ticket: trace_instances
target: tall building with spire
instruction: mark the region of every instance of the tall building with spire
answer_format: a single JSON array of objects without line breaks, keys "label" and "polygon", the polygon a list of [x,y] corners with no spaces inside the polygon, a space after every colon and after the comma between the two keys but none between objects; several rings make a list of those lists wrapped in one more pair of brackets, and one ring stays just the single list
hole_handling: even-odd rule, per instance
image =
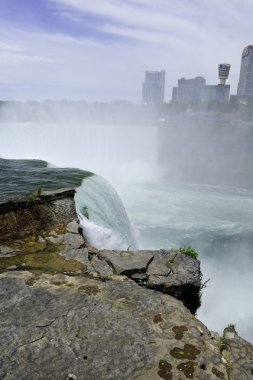
[{"label": "tall building with spire", "polygon": [[145,104],[162,104],[164,101],[164,97],[165,75],[165,71],[163,70],[161,71],[146,71],[145,74],[145,80],[142,87],[142,103]]},{"label": "tall building with spire", "polygon": [[242,55],[241,64],[239,83],[238,84],[237,95],[244,96],[253,96],[253,45],[249,45],[244,48]]}]

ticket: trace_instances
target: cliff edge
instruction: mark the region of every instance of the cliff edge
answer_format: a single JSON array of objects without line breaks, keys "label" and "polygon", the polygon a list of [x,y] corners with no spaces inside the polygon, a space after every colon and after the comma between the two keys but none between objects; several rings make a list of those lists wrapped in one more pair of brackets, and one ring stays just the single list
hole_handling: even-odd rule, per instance
[{"label": "cliff edge", "polygon": [[145,251],[99,251],[87,245],[80,232],[74,202],[74,190],[68,189],[19,200],[0,204],[0,339],[2,343],[0,358],[0,379],[8,380],[47,379],[85,380],[110,379],[168,380],[175,379],[220,379],[241,380],[253,378],[253,346],[239,337],[231,325],[222,338],[209,331],[194,315],[199,305],[201,286],[200,262],[175,250]]}]

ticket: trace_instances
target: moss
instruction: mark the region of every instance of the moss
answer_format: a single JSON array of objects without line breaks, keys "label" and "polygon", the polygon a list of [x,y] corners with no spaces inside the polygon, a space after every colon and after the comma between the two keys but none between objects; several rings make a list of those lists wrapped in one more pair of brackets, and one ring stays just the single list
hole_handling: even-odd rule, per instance
[{"label": "moss", "polygon": [[164,360],[160,360],[159,363],[159,368],[158,375],[163,379],[167,380],[171,380],[173,379],[171,371],[172,371],[172,365],[166,361]]},{"label": "moss", "polygon": [[24,253],[20,253],[15,256],[3,258],[0,259],[0,273],[7,271],[7,268],[13,265],[16,265],[18,269],[24,269],[29,271],[36,276],[43,273],[54,274],[62,273],[70,275],[75,275],[77,271],[82,271],[82,273],[86,272],[87,266],[77,261],[71,260],[67,260],[62,256],[58,253],[57,247],[50,246],[41,251],[33,253],[28,252]]},{"label": "moss", "polygon": [[213,367],[212,369],[212,373],[218,378],[221,379],[225,379],[225,377],[224,373],[220,372],[217,368]]},{"label": "moss", "polygon": [[57,286],[66,285],[66,281],[51,281],[51,285],[52,284]]},{"label": "moss", "polygon": [[221,352],[227,348],[228,348],[228,339],[224,337],[220,338],[220,339],[218,343],[218,346]]},{"label": "moss", "polygon": [[153,321],[155,324],[159,323],[164,321],[161,314],[158,314],[154,316]]},{"label": "moss", "polygon": [[177,359],[182,359],[195,360],[197,356],[198,355],[200,354],[200,350],[198,350],[195,346],[190,344],[186,344],[183,349],[178,347],[176,347],[170,351],[171,356],[172,356]]},{"label": "moss", "polygon": [[183,372],[186,378],[193,379],[194,377],[194,366],[195,366],[198,364],[192,361],[187,361],[189,362],[185,362],[178,365],[177,368],[178,370]]},{"label": "moss", "polygon": [[197,251],[193,248],[189,246],[187,247],[183,247],[179,249],[180,253],[182,253],[193,258],[193,259],[197,259],[198,255]]},{"label": "moss", "polygon": [[86,286],[82,286],[78,288],[79,290],[84,291],[87,295],[91,296],[92,295],[96,295],[101,292],[101,290],[98,286],[84,285]]},{"label": "moss", "polygon": [[171,258],[167,260],[165,264],[166,264],[166,266],[170,268],[171,269],[172,269],[172,265],[174,264],[175,259],[177,255],[177,253],[175,253],[174,257]]},{"label": "moss", "polygon": [[175,339],[177,340],[181,340],[183,337],[184,332],[189,330],[187,328],[186,326],[174,326],[172,329],[175,334]]},{"label": "moss", "polygon": [[33,193],[27,195],[26,200],[27,198],[27,203],[29,204],[34,202],[41,196],[42,192],[42,188],[41,187],[37,187],[39,188]]},{"label": "moss", "polygon": [[25,284],[29,286],[32,286],[36,283],[37,279],[36,277],[32,277],[26,281]]}]

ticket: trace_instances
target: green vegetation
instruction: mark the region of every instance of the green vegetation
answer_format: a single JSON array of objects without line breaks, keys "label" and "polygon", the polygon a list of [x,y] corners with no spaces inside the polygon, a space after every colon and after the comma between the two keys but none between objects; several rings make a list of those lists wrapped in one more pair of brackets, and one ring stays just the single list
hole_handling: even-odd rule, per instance
[{"label": "green vegetation", "polygon": [[45,240],[43,242],[39,242],[35,236],[24,239],[22,246],[14,242],[12,247],[14,251],[17,249],[15,256],[5,257],[1,258],[0,263],[0,273],[9,271],[11,267],[16,270],[26,270],[32,273],[36,277],[44,273],[51,274],[66,274],[72,276],[78,275],[78,271],[86,272],[87,266],[74,260],[69,260],[60,254],[63,248],[63,244],[55,244]]},{"label": "green vegetation", "polygon": [[189,246],[188,247],[184,247],[180,248],[180,250],[179,251],[184,254],[190,256],[194,259],[197,259],[198,255],[197,251],[193,248]]},{"label": "green vegetation", "polygon": [[174,264],[175,259],[177,255],[177,253],[175,253],[175,255],[171,258],[167,260],[165,264],[166,264],[167,267],[171,268],[172,264]]},{"label": "green vegetation", "polygon": [[166,262],[166,266],[170,267],[174,262],[174,260],[172,257],[170,260],[169,258]]},{"label": "green vegetation", "polygon": [[236,330],[235,324],[230,324],[225,328],[230,331],[235,332]]},{"label": "green vegetation", "polygon": [[218,343],[218,346],[221,352],[225,349],[228,348],[228,339],[224,337],[221,337]]},{"label": "green vegetation", "polygon": [[41,187],[37,187],[39,188],[35,191],[37,192],[32,193],[27,196],[27,202],[30,203],[34,203],[32,202],[36,201],[36,199],[40,197],[42,193],[42,189]]}]

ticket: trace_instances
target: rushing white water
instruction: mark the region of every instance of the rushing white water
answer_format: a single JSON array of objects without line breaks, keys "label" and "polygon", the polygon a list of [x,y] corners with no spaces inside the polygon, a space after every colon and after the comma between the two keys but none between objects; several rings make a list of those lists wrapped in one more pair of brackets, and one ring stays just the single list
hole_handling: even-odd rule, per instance
[{"label": "rushing white water", "polygon": [[106,180],[99,176],[94,175],[84,180],[82,186],[77,189],[77,193],[75,199],[78,213],[80,216],[80,223],[83,228],[83,232],[86,239],[90,244],[100,249],[114,249],[125,250],[129,248],[133,249],[137,249],[137,243],[134,231],[122,202],[116,192]]},{"label": "rushing white water", "polygon": [[[212,329],[220,331],[229,323],[235,324],[240,333],[248,339],[253,340],[252,325],[253,304],[251,303],[253,284],[252,270],[253,264],[253,192],[241,189],[211,186],[174,186],[162,177],[162,173],[157,163],[157,127],[128,126],[130,127],[73,125],[38,123],[1,123],[0,128],[0,156],[11,158],[40,158],[59,166],[77,167],[95,172],[107,178],[115,188],[123,202],[123,206],[117,195],[107,182],[96,176],[85,179],[77,195],[77,205],[79,212],[83,214],[82,223],[90,242],[100,248],[126,248],[130,246],[142,248],[163,248],[190,245],[196,248],[200,253],[204,280],[210,279],[208,287],[204,289],[202,306],[198,314],[199,318]],[[85,205],[88,210],[89,220],[85,219]]]},{"label": "rushing white water", "polygon": [[180,247],[189,245],[196,248],[199,252],[204,281],[211,279],[203,291],[202,306],[198,312],[199,319],[207,324],[209,328],[221,332],[224,327],[231,323],[235,324],[241,335],[253,342],[253,305],[251,301],[252,297],[253,281],[253,192],[248,190],[228,188],[213,186],[184,186],[176,187],[161,179],[158,181],[148,181],[131,186],[130,192],[122,182],[115,187],[123,200],[129,216],[138,231],[138,240],[141,248]]}]

